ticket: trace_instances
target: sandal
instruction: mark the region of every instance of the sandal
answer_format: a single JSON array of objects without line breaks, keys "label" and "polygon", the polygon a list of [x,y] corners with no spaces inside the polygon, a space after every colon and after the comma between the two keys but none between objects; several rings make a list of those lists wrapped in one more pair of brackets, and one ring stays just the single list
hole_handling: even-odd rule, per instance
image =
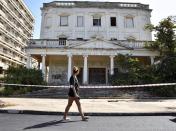
[{"label": "sandal", "polygon": [[65,122],[67,122],[71,119],[67,117],[65,120],[64,118],[60,121]]},{"label": "sandal", "polygon": [[86,121],[90,118],[88,116],[84,116],[82,119],[82,121]]}]

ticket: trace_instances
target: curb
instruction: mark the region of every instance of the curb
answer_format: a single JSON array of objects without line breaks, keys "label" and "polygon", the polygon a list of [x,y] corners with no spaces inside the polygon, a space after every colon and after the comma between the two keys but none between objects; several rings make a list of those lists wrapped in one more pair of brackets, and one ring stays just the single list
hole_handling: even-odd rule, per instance
[{"label": "curb", "polygon": [[[141,112],[129,113],[122,112],[116,113],[105,113],[107,112],[101,113],[88,112],[83,114],[86,114],[84,115],[91,116],[176,116],[176,112],[158,112],[142,113]],[[39,115],[62,115],[65,113],[63,112],[57,112],[43,111],[27,110],[2,110],[4,109],[0,110],[0,113],[13,114],[24,114]],[[79,113],[77,112],[69,112],[68,115],[75,116],[79,116]]]}]

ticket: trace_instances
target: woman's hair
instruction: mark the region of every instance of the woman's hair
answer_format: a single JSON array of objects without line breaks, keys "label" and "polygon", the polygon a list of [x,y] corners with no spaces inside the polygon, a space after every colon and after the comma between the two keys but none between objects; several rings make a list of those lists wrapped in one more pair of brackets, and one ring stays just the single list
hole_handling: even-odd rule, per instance
[{"label": "woman's hair", "polygon": [[79,72],[79,68],[75,66],[73,68],[73,74],[77,74],[75,73]]}]

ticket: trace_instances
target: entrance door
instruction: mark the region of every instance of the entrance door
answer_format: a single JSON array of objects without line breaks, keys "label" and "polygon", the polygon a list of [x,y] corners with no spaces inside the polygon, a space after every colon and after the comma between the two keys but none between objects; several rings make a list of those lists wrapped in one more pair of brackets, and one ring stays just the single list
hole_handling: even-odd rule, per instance
[{"label": "entrance door", "polygon": [[106,68],[89,68],[89,84],[106,84]]}]

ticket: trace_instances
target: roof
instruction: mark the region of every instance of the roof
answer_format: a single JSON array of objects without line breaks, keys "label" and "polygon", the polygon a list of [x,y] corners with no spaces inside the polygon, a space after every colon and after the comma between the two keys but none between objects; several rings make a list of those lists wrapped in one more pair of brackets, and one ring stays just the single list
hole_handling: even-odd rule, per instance
[{"label": "roof", "polygon": [[138,3],[121,2],[103,2],[97,1],[99,2],[95,1],[52,1],[54,2],[44,3],[43,2],[43,7],[42,9],[49,7],[53,7],[57,8],[61,7],[62,8],[100,8],[107,9],[122,8],[139,9],[151,11],[151,9],[149,9],[149,5]]}]

